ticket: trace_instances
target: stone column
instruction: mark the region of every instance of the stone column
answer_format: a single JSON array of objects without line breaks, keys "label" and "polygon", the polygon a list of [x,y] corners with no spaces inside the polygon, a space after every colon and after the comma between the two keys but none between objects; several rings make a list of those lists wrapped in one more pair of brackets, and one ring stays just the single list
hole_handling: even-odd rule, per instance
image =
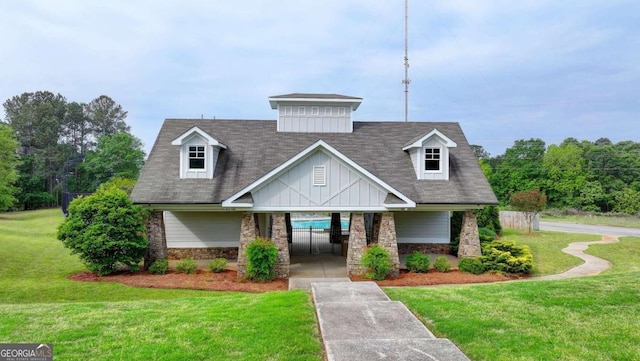
[{"label": "stone column", "polygon": [[390,212],[385,212],[381,214],[379,225],[379,229],[378,244],[389,252],[392,263],[392,267],[390,275],[395,277],[399,276],[399,258],[394,217],[394,213]]},{"label": "stone column", "polygon": [[276,277],[287,278],[289,277],[290,256],[289,255],[286,218],[284,213],[274,213],[272,216],[272,240],[278,249],[278,257],[276,263]]},{"label": "stone column", "polygon": [[148,269],[157,259],[167,259],[167,248],[165,230],[165,226],[163,216],[163,211],[151,211],[148,221],[146,225],[147,230],[148,246],[144,259],[144,269]]},{"label": "stone column", "polygon": [[243,214],[241,221],[241,225],[239,246],[238,251],[237,270],[238,276],[243,277],[246,275],[247,265],[247,260],[246,249],[249,244],[250,243],[257,238],[259,234],[256,225],[254,216],[252,212],[248,212]]},{"label": "stone column", "polygon": [[363,275],[368,270],[361,265],[361,259],[366,247],[366,231],[364,221],[363,213],[352,213],[351,217],[349,239],[347,257],[347,272],[349,276],[354,275]]},{"label": "stone column", "polygon": [[458,258],[469,257],[481,256],[481,249],[477,224],[477,220],[475,212],[471,211],[465,211],[463,218],[458,251]]}]

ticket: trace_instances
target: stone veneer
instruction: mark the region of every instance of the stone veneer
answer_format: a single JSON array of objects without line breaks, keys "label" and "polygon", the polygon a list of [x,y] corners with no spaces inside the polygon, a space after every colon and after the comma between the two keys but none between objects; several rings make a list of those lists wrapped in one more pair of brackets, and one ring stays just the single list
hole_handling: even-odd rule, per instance
[{"label": "stone veneer", "polygon": [[463,218],[462,226],[458,251],[458,258],[481,256],[481,251],[476,214],[472,211],[465,211]]},{"label": "stone veneer", "polygon": [[398,247],[396,235],[394,216],[393,212],[385,212],[381,214],[379,223],[377,240],[379,245],[388,251],[391,257],[392,267],[389,275],[396,277],[399,276],[399,260]]},{"label": "stone veneer", "polygon": [[272,216],[272,241],[278,249],[278,257],[276,263],[276,277],[287,278],[289,277],[290,256],[289,257],[287,224],[284,213],[274,213]]},{"label": "stone veneer", "polygon": [[253,213],[249,212],[243,214],[241,221],[240,239],[238,251],[237,266],[237,270],[238,276],[244,277],[246,274],[247,260],[246,249],[249,243],[256,239],[259,235],[258,229],[256,225],[255,219]]},{"label": "stone veneer", "polygon": [[204,259],[225,258],[229,260],[236,261],[238,257],[238,247],[218,247],[214,248],[169,248],[167,251],[167,258],[173,260],[180,260],[189,257],[196,259]]},{"label": "stone veneer", "polygon": [[451,254],[451,245],[448,243],[441,243],[443,244],[435,243],[399,243],[398,248],[399,254],[410,254],[416,251],[421,253],[446,254]]},{"label": "stone veneer", "polygon": [[146,225],[148,242],[148,247],[144,259],[144,268],[147,269],[157,260],[167,258],[167,247],[165,229],[164,220],[162,211],[151,211]]},{"label": "stone veneer", "polygon": [[351,217],[349,239],[347,257],[347,275],[362,275],[366,273],[367,269],[361,265],[361,258],[367,245],[366,236],[366,232],[363,213],[352,213]]}]

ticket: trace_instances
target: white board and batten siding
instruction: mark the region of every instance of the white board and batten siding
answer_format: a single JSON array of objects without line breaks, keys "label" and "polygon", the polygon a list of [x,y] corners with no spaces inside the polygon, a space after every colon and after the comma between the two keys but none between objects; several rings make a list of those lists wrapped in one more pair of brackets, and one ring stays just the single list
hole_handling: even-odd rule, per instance
[{"label": "white board and batten siding", "polygon": [[[210,146],[207,140],[198,135],[194,135],[183,144],[181,151],[181,178],[211,179],[213,175],[216,166],[220,148],[215,146]],[[189,169],[189,146],[204,146],[205,154],[205,169]]]},{"label": "white board and batten siding", "polygon": [[395,212],[394,214],[397,242],[400,243],[450,243],[450,215],[448,211],[434,211],[430,212]]},{"label": "white board and batten siding", "polygon": [[171,248],[239,247],[239,242],[242,212],[174,212],[164,211],[164,217],[167,247]]},{"label": "white board and batten siding", "polygon": [[278,132],[285,132],[322,133],[349,133],[353,132],[353,125],[351,115],[352,110],[350,106],[330,104],[301,104],[297,103],[292,105],[282,104],[278,104]]},{"label": "white board and batten siding", "polygon": [[[307,209],[320,211],[325,210],[330,211],[342,207],[369,208],[376,209],[381,208],[388,192],[375,185],[371,180],[348,166],[342,161],[322,151],[317,151],[301,162],[293,166],[261,188],[253,192],[254,208],[276,208],[280,207],[295,210]],[[326,178],[323,183],[321,178],[323,174]]]}]

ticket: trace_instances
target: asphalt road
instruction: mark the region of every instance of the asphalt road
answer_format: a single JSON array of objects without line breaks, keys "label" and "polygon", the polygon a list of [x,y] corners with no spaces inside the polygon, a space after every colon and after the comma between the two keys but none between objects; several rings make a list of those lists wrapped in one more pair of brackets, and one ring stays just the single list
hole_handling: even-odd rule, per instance
[{"label": "asphalt road", "polygon": [[617,227],[612,226],[590,225],[570,223],[560,222],[554,222],[540,221],[540,230],[576,233],[582,233],[603,235],[624,236],[633,236],[640,237],[640,224],[639,228]]}]

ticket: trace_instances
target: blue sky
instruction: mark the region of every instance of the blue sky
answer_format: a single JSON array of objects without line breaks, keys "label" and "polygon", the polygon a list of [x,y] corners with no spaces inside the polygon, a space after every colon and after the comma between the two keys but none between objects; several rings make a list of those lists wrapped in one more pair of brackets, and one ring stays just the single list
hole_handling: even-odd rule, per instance
[{"label": "blue sky", "polygon": [[[87,102],[105,93],[129,111],[128,121],[134,134],[144,142],[148,153],[164,118],[209,118],[276,119],[267,101],[268,96],[297,92],[328,92],[363,97],[365,101],[354,115],[356,120],[404,120],[403,65],[404,1],[398,0],[251,1],[147,1],[27,0],[0,2],[0,101],[25,92],[45,90],[63,94],[69,101]],[[569,137],[591,140],[606,136],[615,142],[625,140],[640,141],[640,1],[459,0],[409,0],[410,121],[458,121],[472,144],[483,145],[494,156],[502,153],[517,139],[541,138],[551,145]]]}]

